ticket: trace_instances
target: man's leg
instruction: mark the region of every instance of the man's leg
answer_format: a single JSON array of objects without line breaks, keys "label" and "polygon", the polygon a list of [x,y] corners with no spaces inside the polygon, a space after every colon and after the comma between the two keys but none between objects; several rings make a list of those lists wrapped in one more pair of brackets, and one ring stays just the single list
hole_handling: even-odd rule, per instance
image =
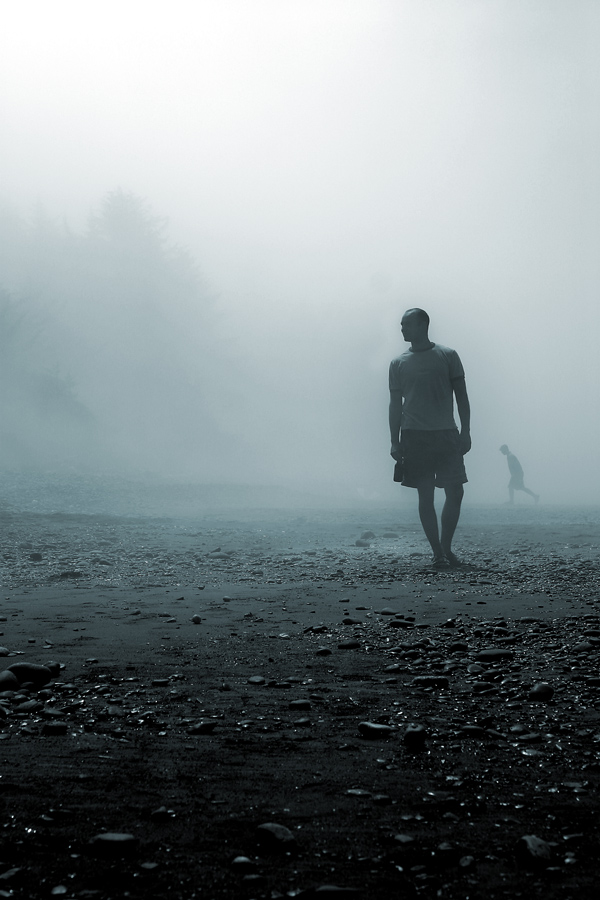
[{"label": "man's leg", "polygon": [[450,557],[452,541],[457,524],[459,519],[462,501],[464,494],[464,489],[462,484],[456,484],[445,488],[446,500],[443,508],[441,517],[442,531],[440,544],[443,553],[446,557]]},{"label": "man's leg", "polygon": [[430,544],[435,558],[440,560],[444,556],[439,536],[438,522],[434,504],[434,495],[435,487],[434,478],[424,480],[418,488],[419,506],[419,515],[422,526],[426,536]]}]

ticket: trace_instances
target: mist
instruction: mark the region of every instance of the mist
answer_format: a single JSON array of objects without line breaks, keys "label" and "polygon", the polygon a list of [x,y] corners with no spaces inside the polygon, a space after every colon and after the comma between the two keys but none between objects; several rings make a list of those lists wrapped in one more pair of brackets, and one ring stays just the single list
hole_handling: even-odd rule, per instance
[{"label": "mist", "polygon": [[431,0],[332,0],[76,3],[23,2],[8,12],[0,64],[0,236],[1,458],[5,470],[107,471],[192,482],[281,485],[319,494],[406,503],[408,495],[393,485],[387,422],[388,361],[405,349],[398,325],[404,309],[421,305],[431,314],[431,339],[457,349],[464,364],[472,409],[473,451],[467,456],[468,502],[503,502],[509,475],[499,445],[507,443],[523,463],[527,482],[547,503],[600,503],[597,457],[600,427],[596,394],[600,376],[598,308],[600,12],[594,2]]}]

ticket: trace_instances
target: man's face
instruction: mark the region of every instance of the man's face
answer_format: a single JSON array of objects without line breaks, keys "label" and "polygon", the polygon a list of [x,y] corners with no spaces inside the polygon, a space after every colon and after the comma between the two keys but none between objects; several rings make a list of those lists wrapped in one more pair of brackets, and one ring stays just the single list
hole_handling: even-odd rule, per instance
[{"label": "man's face", "polygon": [[401,329],[404,340],[409,343],[421,332],[420,324],[415,314],[409,314],[404,315],[401,320]]}]

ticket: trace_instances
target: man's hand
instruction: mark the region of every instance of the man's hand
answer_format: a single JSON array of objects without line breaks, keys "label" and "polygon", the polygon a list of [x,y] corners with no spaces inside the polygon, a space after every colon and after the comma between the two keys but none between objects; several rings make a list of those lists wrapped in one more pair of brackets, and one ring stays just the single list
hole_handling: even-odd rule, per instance
[{"label": "man's hand", "polygon": [[393,459],[400,461],[402,457],[399,443],[393,443],[391,449],[390,453]]},{"label": "man's hand", "polygon": [[460,445],[462,454],[464,455],[470,451],[471,447],[471,438],[469,432],[461,432],[460,437]]}]

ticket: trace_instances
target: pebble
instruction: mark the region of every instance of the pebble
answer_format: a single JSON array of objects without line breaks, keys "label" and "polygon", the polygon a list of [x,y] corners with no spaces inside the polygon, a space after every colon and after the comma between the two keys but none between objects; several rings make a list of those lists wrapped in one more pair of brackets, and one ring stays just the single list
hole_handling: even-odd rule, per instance
[{"label": "pebble", "polygon": [[355,546],[364,548],[368,548],[371,546],[370,545],[369,541],[361,539],[357,539],[355,542]]},{"label": "pebble", "polygon": [[490,661],[509,660],[514,658],[514,652],[508,649],[494,648],[489,648],[478,652],[476,658],[481,661]]},{"label": "pebble", "polygon": [[358,724],[358,730],[361,736],[368,739],[385,739],[389,738],[395,733],[396,729],[388,725],[367,721],[363,721]]},{"label": "pebble", "polygon": [[43,735],[54,736],[66,735],[68,731],[68,723],[63,721],[48,721],[43,724],[42,733]]},{"label": "pebble", "polygon": [[324,647],[320,647],[315,651],[315,655],[320,656],[328,656],[332,654],[332,650],[330,648]]},{"label": "pebble", "polygon": [[419,750],[424,748],[427,736],[427,732],[424,726],[417,724],[409,724],[404,732],[403,739],[404,743],[408,749],[415,750]]},{"label": "pebble", "polygon": [[515,855],[522,863],[536,867],[547,867],[551,861],[553,853],[553,848],[549,843],[533,834],[529,834],[521,837],[517,842],[515,849]]},{"label": "pebble", "polygon": [[37,687],[42,687],[53,679],[52,671],[46,666],[22,661],[13,664],[7,668],[11,672],[16,676],[20,684],[31,682]]},{"label": "pebble", "polygon": [[268,822],[262,824],[257,827],[257,840],[261,848],[268,852],[294,852],[296,848],[296,839],[292,832],[286,827],[277,823]]},{"label": "pebble", "polygon": [[209,735],[213,733],[218,722],[210,720],[211,721],[203,721],[189,727],[188,729],[188,733],[194,735]]},{"label": "pebble", "polygon": [[247,683],[253,685],[265,685],[266,679],[262,676],[257,675],[252,677],[248,678]]},{"label": "pebble", "polygon": [[552,698],[554,694],[554,689],[547,682],[539,682],[532,687],[529,693],[529,699],[534,700],[539,700],[545,702],[549,702]]},{"label": "pebble", "polygon": [[200,624],[202,621],[201,616],[197,614],[196,614],[191,617],[191,622],[195,624]]},{"label": "pebble", "polygon": [[0,691],[15,690],[19,688],[19,681],[16,676],[12,671],[7,670],[0,672]]},{"label": "pebble", "polygon": [[97,835],[89,842],[90,848],[95,854],[111,858],[124,858],[132,855],[137,851],[139,842],[134,835],[127,833],[105,832]]},{"label": "pebble", "polygon": [[338,649],[342,650],[347,649],[357,649],[361,647],[361,642],[355,639],[351,639],[346,641],[340,642],[338,645]]}]

